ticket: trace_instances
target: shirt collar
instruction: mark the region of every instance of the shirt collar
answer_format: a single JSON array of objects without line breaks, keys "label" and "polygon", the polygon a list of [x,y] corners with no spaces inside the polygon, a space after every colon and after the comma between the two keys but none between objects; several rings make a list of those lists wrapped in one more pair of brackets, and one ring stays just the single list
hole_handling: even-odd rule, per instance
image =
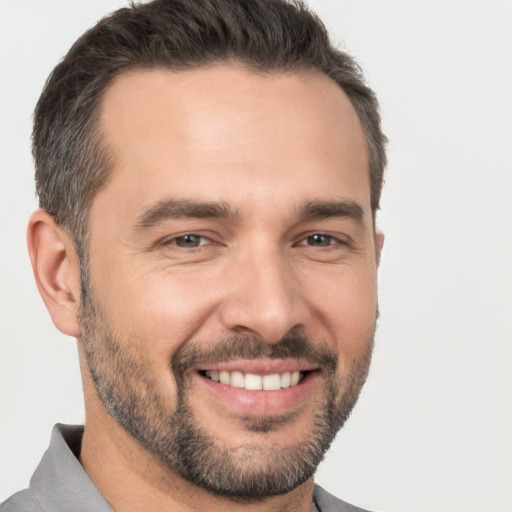
[{"label": "shirt collar", "polygon": [[30,489],[40,504],[43,510],[72,510],[78,512],[94,510],[98,512],[113,512],[113,510],[102,496],[81,465],[78,459],[84,428],[80,426],[76,426],[57,424],[53,429],[49,448],[45,453],[30,482]]},{"label": "shirt collar", "polygon": [[[42,510],[72,510],[76,512],[84,512],[93,510],[97,512],[113,512],[113,510],[98,490],[81,465],[78,459],[80,452],[84,428],[80,426],[57,424],[53,429],[49,447],[33,475],[30,482],[30,490],[34,497],[40,504]],[[312,512],[320,511],[314,499],[312,506]]]}]

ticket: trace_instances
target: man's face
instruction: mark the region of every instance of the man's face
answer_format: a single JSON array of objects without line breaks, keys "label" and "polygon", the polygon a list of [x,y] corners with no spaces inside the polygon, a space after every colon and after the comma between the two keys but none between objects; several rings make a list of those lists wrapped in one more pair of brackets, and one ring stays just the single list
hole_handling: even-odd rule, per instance
[{"label": "man's face", "polygon": [[376,319],[376,246],[371,214],[367,148],[357,116],[344,93],[326,76],[307,74],[260,74],[228,65],[175,73],[165,70],[135,71],[121,75],[105,94],[101,119],[102,134],[116,166],[106,187],[98,193],[91,207],[87,295],[81,307],[81,340],[90,372],[105,408],[142,446],[179,475],[215,493],[244,499],[287,492],[310,477],[356,400],[368,370]]}]

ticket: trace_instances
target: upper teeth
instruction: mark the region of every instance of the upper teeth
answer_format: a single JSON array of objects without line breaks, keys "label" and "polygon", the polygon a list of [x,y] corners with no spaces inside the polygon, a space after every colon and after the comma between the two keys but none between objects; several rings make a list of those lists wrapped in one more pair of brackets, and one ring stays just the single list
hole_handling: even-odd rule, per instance
[{"label": "upper teeth", "polygon": [[215,381],[235,387],[242,388],[249,390],[278,390],[282,388],[287,388],[296,385],[301,379],[302,374],[298,371],[286,372],[282,374],[260,375],[252,374],[248,373],[244,374],[239,371],[221,371],[207,370],[206,376]]}]

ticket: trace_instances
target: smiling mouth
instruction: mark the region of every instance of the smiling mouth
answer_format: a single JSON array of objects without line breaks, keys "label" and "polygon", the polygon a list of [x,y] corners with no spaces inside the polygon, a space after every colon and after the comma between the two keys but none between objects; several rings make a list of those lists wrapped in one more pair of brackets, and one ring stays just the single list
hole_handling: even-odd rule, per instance
[{"label": "smiling mouth", "polygon": [[236,388],[242,388],[252,391],[274,391],[293,387],[300,383],[309,372],[307,371],[295,371],[263,375],[248,373],[244,373],[240,371],[229,371],[203,370],[198,373],[204,377],[216,382]]}]

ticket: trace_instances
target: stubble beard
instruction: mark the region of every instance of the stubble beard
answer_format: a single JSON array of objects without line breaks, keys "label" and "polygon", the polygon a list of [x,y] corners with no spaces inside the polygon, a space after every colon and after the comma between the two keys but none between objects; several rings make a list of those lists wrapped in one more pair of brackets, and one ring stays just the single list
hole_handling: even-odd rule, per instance
[{"label": "stubble beard", "polygon": [[[206,350],[185,342],[173,356],[169,368],[176,380],[176,395],[171,397],[169,390],[161,389],[155,376],[151,374],[151,364],[138,347],[144,345],[134,342],[133,337],[114,334],[100,308],[94,301],[87,279],[83,279],[81,304],[79,314],[81,333],[80,340],[89,370],[99,398],[114,420],[167,468],[189,482],[214,494],[236,501],[251,502],[286,493],[296,488],[312,476],[337,433],[351,413],[367,376],[373,345],[373,334],[367,342],[367,349],[359,359],[351,362],[350,370],[341,374],[337,357],[324,343],[314,343],[300,333],[292,333],[276,343],[270,344],[256,338],[235,336],[210,344]],[[287,357],[303,359],[319,365],[323,382],[323,396],[317,407],[311,422],[311,433],[305,441],[285,446],[275,443],[232,445],[220,439],[197,422],[190,404],[188,380],[192,370],[200,362],[220,362],[236,359],[260,359],[264,357],[277,359]],[[249,417],[242,418],[241,424],[248,431],[263,435],[295,421],[293,413],[276,416]]]}]

